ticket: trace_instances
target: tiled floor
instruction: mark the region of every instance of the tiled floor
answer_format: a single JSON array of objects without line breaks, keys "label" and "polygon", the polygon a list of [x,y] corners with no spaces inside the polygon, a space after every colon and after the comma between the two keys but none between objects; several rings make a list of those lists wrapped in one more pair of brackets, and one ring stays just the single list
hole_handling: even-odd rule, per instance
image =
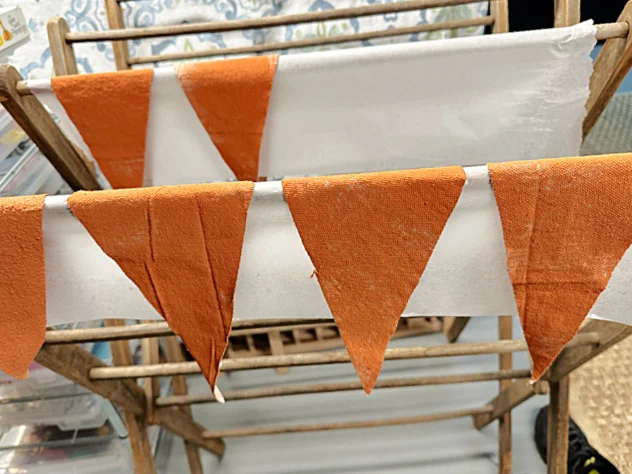
[{"label": "tiled floor", "polygon": [[[205,473],[236,474],[399,473],[478,474],[497,473],[497,427],[495,423],[480,432],[474,429],[469,418],[427,424],[360,430],[336,431],[228,439],[225,457],[220,461],[210,454],[202,454]],[[480,406],[497,394],[497,382],[376,390],[369,398],[360,391],[231,402],[224,405],[199,405],[194,407],[195,419],[207,427],[215,429],[233,427],[283,425],[372,418],[389,418],[459,408]],[[261,386],[353,380],[355,375],[350,365],[292,368],[289,374],[280,376],[271,370],[243,372],[221,377],[220,387],[224,390]],[[497,370],[497,356],[466,357],[386,362],[382,373],[382,378]],[[532,431],[536,408],[547,403],[547,397],[535,397],[513,412],[514,474],[537,474],[547,472],[534,447]],[[496,318],[473,318],[462,336],[462,342],[491,340],[497,335]],[[182,441],[175,438],[164,472],[171,474],[188,472]],[[443,344],[444,340],[440,334],[395,341],[392,346]],[[192,391],[201,392],[209,390],[202,378],[191,378]],[[514,366],[521,369],[528,366],[526,353],[514,355]],[[515,337],[520,337],[519,323],[515,322]]]}]

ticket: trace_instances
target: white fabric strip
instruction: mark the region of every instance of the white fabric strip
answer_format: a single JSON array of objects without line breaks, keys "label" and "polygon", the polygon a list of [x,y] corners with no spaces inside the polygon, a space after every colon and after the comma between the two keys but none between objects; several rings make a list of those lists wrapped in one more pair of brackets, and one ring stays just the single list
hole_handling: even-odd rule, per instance
[{"label": "white fabric strip", "polygon": [[[446,226],[417,288],[411,298],[405,314],[471,316],[516,314],[516,308],[505,262],[506,257],[499,217],[486,166],[466,168],[467,181],[457,205]],[[311,277],[313,266],[303,246],[282,193],[281,182],[265,182],[256,184],[248,216],[241,264],[235,298],[235,319],[267,318],[293,318],[332,317],[316,279]],[[155,319],[161,318],[115,263],[101,251],[89,234],[68,210],[65,197],[46,197],[43,225],[46,266],[48,324],[108,318]],[[628,250],[615,271],[610,283],[593,308],[594,316],[631,324],[632,292],[629,287],[632,276],[632,251]]]},{"label": "white fabric strip", "polygon": [[[592,64],[589,54],[595,43],[595,29],[590,21],[567,28],[383,46],[280,56],[272,90],[260,158],[260,176],[273,177],[347,173],[454,165],[470,166],[489,162],[577,155],[581,141],[581,125],[584,115]],[[179,86],[172,67],[156,69],[152,89],[147,141],[146,183],[155,185],[218,181],[234,178],[204,130]],[[48,82],[30,83],[39,99],[68,121]],[[63,130],[85,150],[85,146],[69,125]]]},{"label": "white fabric strip", "polygon": [[261,157],[261,172],[274,177],[298,175],[351,173],[395,169],[422,168],[455,165],[480,165],[490,162],[576,155],[581,143],[581,123],[584,116],[592,65],[589,54],[595,43],[595,28],[587,22],[574,27],[526,32],[287,56],[281,57],[273,86]]},{"label": "white fabric strip", "polygon": [[58,118],[58,125],[67,138],[81,149],[90,160],[94,161],[94,157],[75,126],[62,105],[52,91],[50,80],[36,80],[32,81],[27,81],[30,89],[36,97],[50,109]]},{"label": "white fabric strip", "polygon": [[144,181],[145,186],[168,184],[190,184],[204,182],[236,180],[235,175],[226,164],[201,123],[180,86],[172,67],[155,69],[151,92]]}]

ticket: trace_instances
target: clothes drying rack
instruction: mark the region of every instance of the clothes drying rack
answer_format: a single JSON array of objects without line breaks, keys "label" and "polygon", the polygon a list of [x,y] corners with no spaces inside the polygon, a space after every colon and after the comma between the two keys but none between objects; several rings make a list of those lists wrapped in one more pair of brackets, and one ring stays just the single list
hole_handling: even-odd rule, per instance
[{"label": "clothes drying rack", "polygon": [[[513,369],[511,353],[526,350],[526,342],[512,339],[512,317],[499,316],[499,340],[481,343],[454,343],[437,346],[387,349],[386,360],[489,354],[499,354],[499,368],[496,372],[432,376],[378,381],[376,388],[404,387],[499,380],[499,395],[479,408],[384,420],[225,430],[207,430],[192,419],[190,404],[214,402],[212,394],[187,395],[186,375],[200,373],[196,362],[186,362],[177,339],[166,323],[143,323],[129,326],[118,320],[108,320],[103,328],[47,331],[45,343],[35,361],[117,404],[125,414],[137,473],[154,473],[155,468],[147,435],[147,425],[156,424],[184,439],[191,473],[202,473],[199,447],[221,456],[224,451],[223,438],[339,429],[364,428],[426,422],[471,416],[477,429],[499,420],[499,473],[511,473],[511,410],[536,394],[549,393],[548,473],[565,473],[568,443],[568,419],[569,375],[573,370],[631,334],[632,327],[600,320],[587,321],[573,341],[566,347],[540,382],[531,385],[527,380],[531,371]],[[268,27],[474,3],[474,0],[418,0],[258,19],[192,24],[165,27],[125,28],[120,4],[126,0],[105,0],[111,31],[71,32],[63,18],[52,19],[47,26],[56,76],[78,73],[72,45],[82,42],[113,41],[117,69],[128,69],[135,65],[218,55],[257,53],[295,47],[302,47],[473,26],[490,26],[493,33],[508,32],[508,0],[490,1],[490,14],[482,18],[462,20],[339,37],[208,51],[130,58],[125,40]],[[0,101],[74,190],[95,190],[101,188],[89,163],[80,150],[68,140],[14,68],[5,65],[0,68]],[[631,29],[632,5],[629,1],[615,24],[597,25],[597,39],[606,41],[595,63],[584,125],[584,136],[588,133],[632,65]],[[350,361],[346,351],[275,355],[223,360],[221,367],[222,372],[255,369],[345,363]],[[333,383],[238,390],[224,394],[226,401],[361,389],[360,383]],[[245,334],[322,324],[323,320],[270,320],[234,320],[232,328]],[[555,0],[555,26],[568,26],[579,22],[579,0]],[[114,366],[109,366],[74,344],[87,341],[110,341]],[[128,341],[142,338],[143,365],[133,366]],[[172,378],[173,396],[159,396],[155,382],[165,375]],[[445,330],[455,341],[468,318],[451,318]],[[159,360],[157,340],[164,337],[166,362]],[[144,378],[143,388],[136,383],[135,378]]]}]

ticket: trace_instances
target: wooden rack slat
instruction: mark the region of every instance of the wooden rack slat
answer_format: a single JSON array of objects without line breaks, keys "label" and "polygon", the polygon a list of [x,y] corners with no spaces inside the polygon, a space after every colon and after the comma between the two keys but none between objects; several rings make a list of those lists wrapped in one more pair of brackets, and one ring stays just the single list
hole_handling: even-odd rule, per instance
[{"label": "wooden rack slat", "polygon": [[[519,370],[502,370],[495,372],[489,372],[465,374],[459,374],[379,380],[375,384],[374,389],[456,384],[501,380],[526,379],[530,377],[530,370],[526,369]],[[225,401],[233,401],[306,394],[362,390],[362,385],[360,381],[345,382],[314,384],[303,384],[257,388],[236,390],[223,393]],[[212,403],[216,401],[212,393],[204,393],[205,394],[176,395],[160,397],[155,400],[155,404],[160,407],[177,406],[206,403]]]},{"label": "wooden rack slat", "polygon": [[402,2],[392,2],[380,4],[294,14],[250,19],[221,21],[139,28],[132,28],[116,30],[83,32],[73,32],[66,35],[66,42],[71,43],[137,39],[205,33],[215,33],[242,30],[266,28],[360,17],[427,9],[431,8],[476,3],[481,0],[413,0]]},{"label": "wooden rack slat", "polygon": [[596,40],[599,41],[605,40],[613,38],[625,38],[628,34],[629,28],[629,24],[626,22],[618,22],[614,23],[610,23],[602,24],[595,25],[596,29]]},{"label": "wooden rack slat", "polygon": [[[177,53],[135,58],[130,60],[130,64],[137,64],[178,59],[186,59],[185,54],[193,54],[193,57],[208,57],[221,55],[242,54],[249,52],[257,52],[266,51],[263,48],[272,46],[277,49],[282,49],[294,47],[290,45],[291,42],[269,45],[259,45],[251,47],[218,49],[191,53]],[[600,41],[613,38],[625,38],[629,30],[629,26],[627,22],[619,22],[615,23],[611,23],[596,25],[596,39]],[[16,90],[19,95],[31,95],[32,93],[27,81],[19,81],[16,86]],[[347,35],[349,36],[335,37],[326,40],[347,41],[357,41],[357,39],[348,39],[354,35]],[[249,48],[258,48],[258,51],[252,50],[244,51]],[[320,40],[316,45],[327,44]],[[488,21],[489,17],[478,19]],[[449,23],[443,23],[444,27]]]},{"label": "wooden rack slat", "polygon": [[250,436],[322,431],[350,429],[367,428],[424,423],[459,418],[488,413],[492,410],[490,406],[486,406],[478,408],[435,413],[410,417],[405,417],[381,420],[373,420],[342,422],[337,422],[318,424],[310,424],[290,426],[269,427],[238,428],[215,431],[204,431],[203,437],[213,438],[220,437],[224,438]]},{"label": "wooden rack slat", "polygon": [[[170,336],[174,334],[166,322],[156,322],[114,327],[92,328],[64,330],[50,330],[46,332],[45,345],[64,344],[136,339],[141,338]],[[232,328],[236,330],[255,330],[290,325],[297,326],[327,323],[333,322],[333,320],[324,318],[305,319],[293,318],[284,319],[238,320],[233,321]]]},{"label": "wooden rack slat", "polygon": [[129,65],[145,64],[158,62],[243,54],[251,54],[299,48],[368,40],[436,31],[489,25],[493,24],[493,17],[485,15],[485,17],[419,25],[408,27],[393,28],[385,30],[320,38],[272,43],[268,43],[242,47],[220,48],[186,52],[167,53],[156,55],[136,57],[129,60]]},{"label": "wooden rack slat", "polygon": [[[527,347],[525,340],[506,340],[492,342],[451,344],[423,347],[401,348],[386,349],[385,360],[396,360],[491,354],[525,351]],[[255,357],[240,359],[225,359],[221,361],[220,370],[225,372],[243,370],[312,365],[324,365],[342,363],[348,363],[351,359],[346,351],[323,353],[310,353],[274,356]],[[138,366],[95,368],[90,371],[90,379],[99,380],[199,374],[200,368],[196,362],[185,362]],[[599,335],[595,333],[583,333],[576,336],[567,346],[588,345],[594,345],[599,343]]]}]

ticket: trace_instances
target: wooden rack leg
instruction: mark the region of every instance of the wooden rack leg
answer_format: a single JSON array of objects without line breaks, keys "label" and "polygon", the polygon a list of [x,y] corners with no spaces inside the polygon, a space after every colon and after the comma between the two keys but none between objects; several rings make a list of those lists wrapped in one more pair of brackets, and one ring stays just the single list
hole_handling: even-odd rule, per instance
[{"label": "wooden rack leg", "polygon": [[[121,29],[125,28],[122,9],[122,3],[118,0],[105,0],[105,7],[108,20],[109,29]],[[113,41],[112,45],[116,67],[117,70],[125,70],[130,69],[129,60],[129,49],[126,41]]]},{"label": "wooden rack leg", "polygon": [[[268,333],[270,349],[272,355],[283,355],[285,352],[282,341],[280,331],[271,331]],[[290,370],[286,367],[280,367],[276,369],[279,375],[287,374]]]},{"label": "wooden rack leg", "polygon": [[47,32],[55,76],[60,76],[74,74],[78,74],[77,64],[72,44],[66,41],[66,34],[70,32],[69,26],[63,17],[53,17],[47,23]]},{"label": "wooden rack leg", "polygon": [[[549,372],[549,383],[559,381],[580,366],[627,337],[632,335],[632,326],[628,326],[618,323],[596,320],[590,320],[581,328],[580,333],[595,332],[599,334],[599,344],[591,347],[575,347],[564,349]],[[530,398],[536,394],[536,388],[531,384],[523,380],[518,380],[513,382],[494,399],[488,403],[493,407],[492,412],[473,416],[474,425],[477,429],[481,429]]]},{"label": "wooden rack leg", "polygon": [[[611,38],[606,41],[600,51],[594,63],[594,70],[590,80],[590,95],[586,104],[587,114],[583,123],[583,136],[585,137],[594,126],[612,96],[605,92],[605,88],[623,55],[626,49],[632,41],[632,29],[631,27],[626,38]],[[618,19],[618,22],[632,24],[632,1],[628,1]]]},{"label": "wooden rack leg", "polygon": [[[106,398],[119,406],[125,411],[140,416],[144,416],[146,409],[145,393],[133,380],[99,381],[95,382],[89,379],[89,373],[91,369],[108,367],[99,359],[78,346],[70,344],[69,345],[43,346],[37,355],[35,361],[89,390]],[[158,408],[155,412],[156,423],[170,432],[185,439],[214,454],[220,456],[225,452],[225,446],[222,440],[202,438],[204,428],[187,417],[179,410]]]},{"label": "wooden rack leg", "polygon": [[[154,413],[154,400],[160,396],[160,380],[155,378],[145,378],[143,381],[143,387],[145,392],[147,405],[147,419],[149,424],[155,424]],[[141,340],[142,360],[143,365],[157,364],[160,362],[159,357],[159,338],[145,338]],[[142,321],[148,323],[152,321]]]},{"label": "wooden rack leg", "polygon": [[[184,362],[185,360],[178,338],[173,336],[163,338],[167,361],[172,362]],[[191,474],[203,474],[203,470],[199,450],[195,444],[184,441],[185,450],[187,457]],[[187,385],[185,376],[172,376],[172,387],[173,395],[188,395]],[[188,416],[192,418],[192,411],[190,405],[179,408]]]},{"label": "wooden rack leg", "polygon": [[548,410],[547,443],[547,474],[567,474],[567,467],[569,432],[569,377],[564,377],[559,381],[550,384],[550,402]]},{"label": "wooden rack leg", "polygon": [[[499,418],[499,474],[512,474],[512,435],[511,410]],[[499,327],[499,339],[512,339],[512,324],[513,320],[512,316],[500,316],[498,321]],[[499,354],[499,370],[510,370],[513,368],[512,359],[512,353]],[[511,380],[501,380],[499,384],[500,393],[511,385]]]},{"label": "wooden rack leg", "polygon": [[508,7],[508,0],[492,0],[490,3],[490,14],[494,17],[494,21],[492,29],[492,33],[504,33],[509,32]]},{"label": "wooden rack leg", "polygon": [[13,66],[0,64],[0,100],[5,108],[20,126],[29,136],[69,185],[75,190],[82,189],[90,190],[101,189],[91,169],[64,135],[49,114],[36,97],[32,96],[23,96],[18,93],[17,84],[23,78]]},{"label": "wooden rack leg", "polygon": [[444,316],[443,319],[443,331],[446,338],[448,342],[452,343],[457,341],[460,335],[465,328],[469,321],[469,317],[464,317]]},{"label": "wooden rack leg", "polygon": [[564,27],[576,24],[580,22],[581,2],[580,0],[554,0],[554,27]]},{"label": "wooden rack leg", "polygon": [[[127,425],[136,474],[156,474],[156,469],[147,430],[148,428],[146,416],[137,416],[123,410],[123,414]],[[110,346],[112,354],[113,365],[132,365],[132,360],[131,353],[128,341],[111,341]],[[106,320],[105,325],[109,327],[116,326],[121,326],[126,323],[122,320]]]}]

